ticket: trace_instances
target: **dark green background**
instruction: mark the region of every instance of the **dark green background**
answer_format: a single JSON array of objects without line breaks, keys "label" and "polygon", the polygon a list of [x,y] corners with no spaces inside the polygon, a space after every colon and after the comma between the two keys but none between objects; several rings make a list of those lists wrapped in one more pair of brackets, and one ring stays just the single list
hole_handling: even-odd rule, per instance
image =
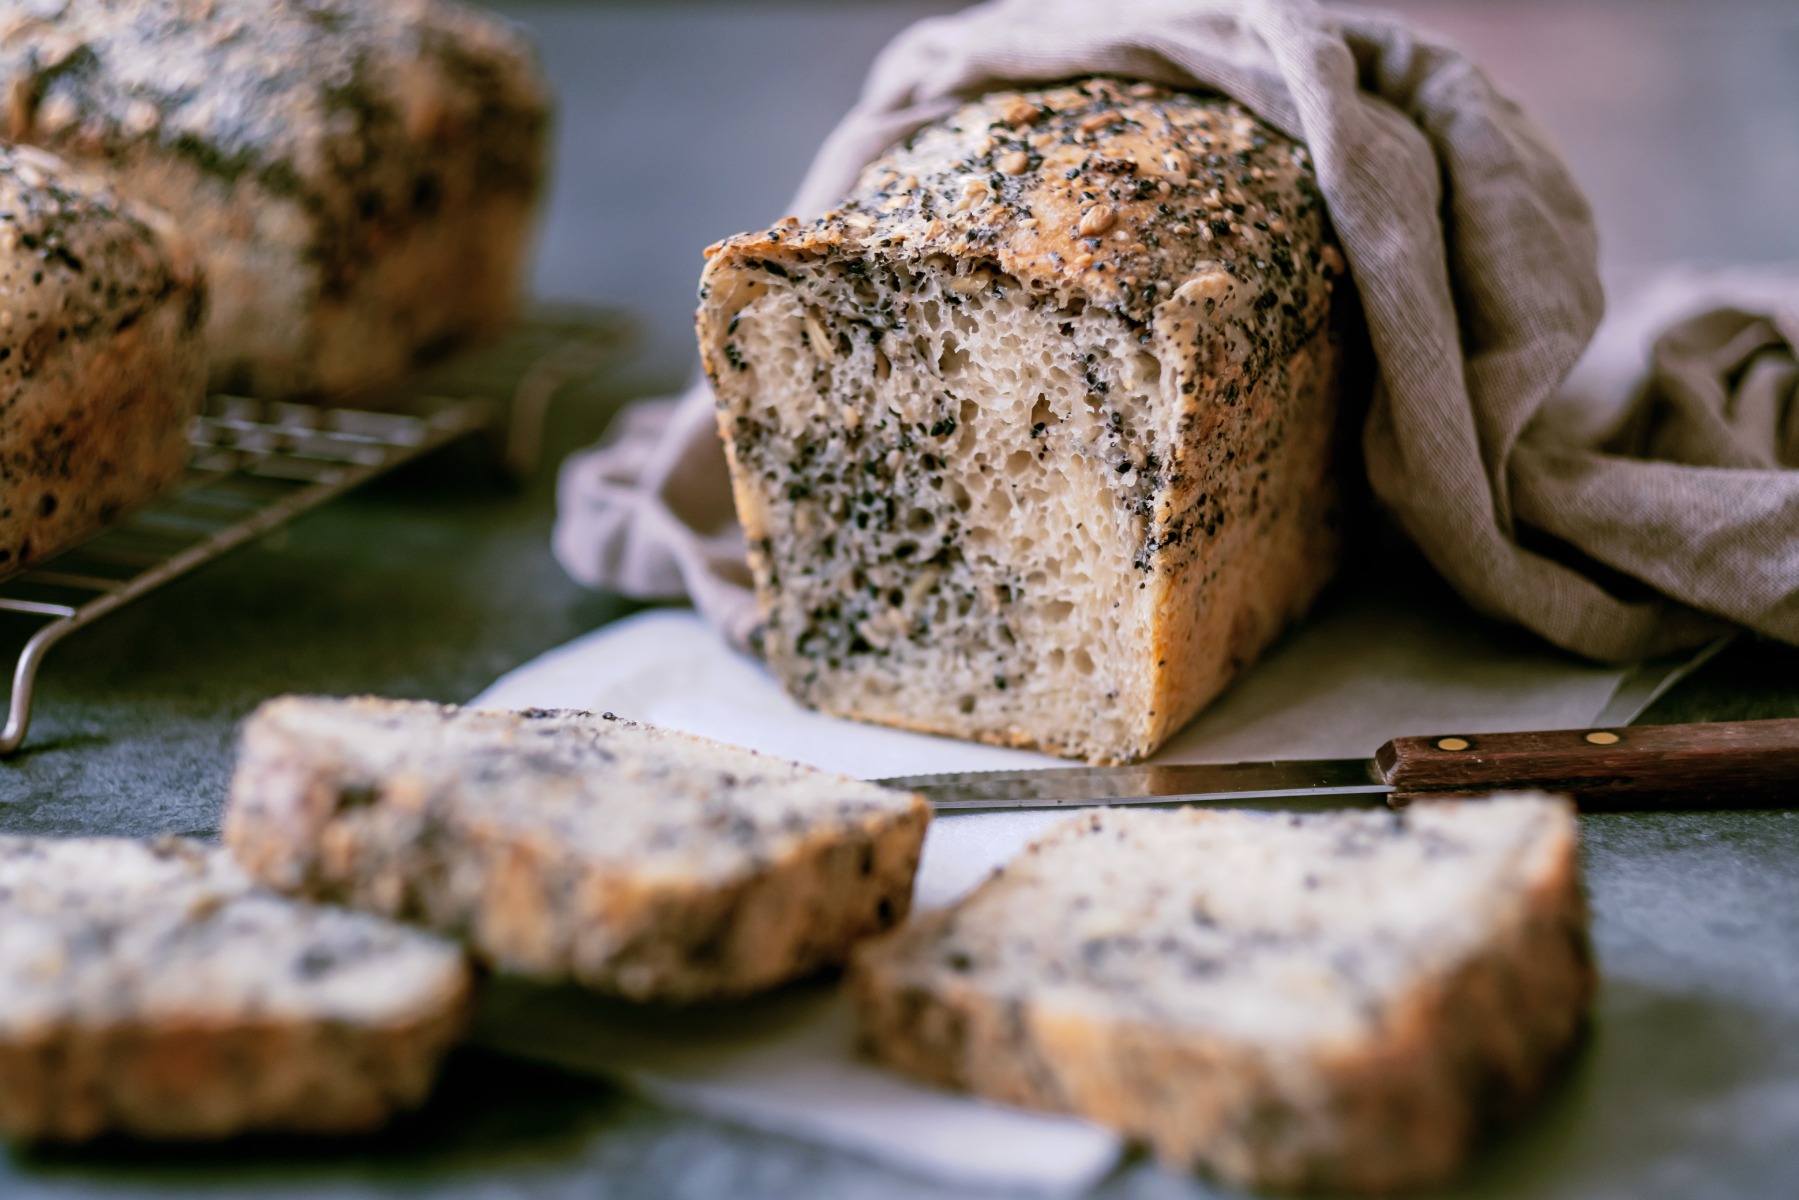
[{"label": "dark green background", "polygon": [[[236,722],[265,696],[290,691],[466,699],[506,670],[635,606],[576,588],[548,557],[553,473],[511,486],[473,442],[416,465],[70,639],[51,654],[28,749],[0,766],[0,830],[37,833],[215,833]],[[1776,811],[1584,817],[1585,856],[1604,986],[1592,1039],[1552,1102],[1481,1161],[1461,1195],[1575,1197],[1792,1196],[1799,1193],[1799,817]],[[623,398],[678,385],[689,366],[686,329],[700,245],[773,216],[881,42],[908,21],[947,4],[506,5],[537,30],[562,101],[559,166],[537,279],[543,294],[605,302],[632,311],[642,330],[632,362],[560,398],[551,422],[552,457],[594,438]],[[1545,3],[1407,5],[1472,48],[1549,125],[1595,198],[1611,276],[1671,258],[1798,259],[1799,12],[1780,4]],[[942,1189],[832,1153],[668,1112],[605,1087],[468,1051],[456,1056],[432,1105],[382,1137],[341,1143],[282,1140],[189,1150],[108,1145],[77,1152],[0,1152],[0,1198],[150,1195],[357,1197],[887,1197],[944,1195]],[[1651,721],[1799,716],[1799,652],[1743,641],[1656,706]],[[1106,1183],[1108,1197],[1206,1195],[1204,1187],[1137,1163]],[[0,626],[0,644],[14,645],[29,626]]]}]

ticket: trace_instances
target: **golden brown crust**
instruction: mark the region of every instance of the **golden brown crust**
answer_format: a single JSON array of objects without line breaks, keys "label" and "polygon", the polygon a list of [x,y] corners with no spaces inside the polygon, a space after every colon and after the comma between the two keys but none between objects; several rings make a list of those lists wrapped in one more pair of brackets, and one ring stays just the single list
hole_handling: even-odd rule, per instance
[{"label": "golden brown crust", "polygon": [[216,1139],[247,1131],[335,1134],[368,1132],[383,1126],[396,1112],[417,1107],[430,1092],[443,1054],[464,1035],[472,1009],[472,994],[466,977],[457,994],[444,998],[443,1006],[408,1023],[376,1028],[354,1027],[331,1021],[309,1023],[254,1021],[224,1025],[124,1022],[96,1028],[74,1024],[42,1029],[27,1039],[0,1039],[0,1131],[23,1140],[77,1142],[111,1131],[145,1139]]},{"label": "golden brown crust", "polygon": [[[1159,508],[1155,533],[1164,547],[1152,585],[1154,694],[1138,744],[1108,761],[1130,761],[1153,752],[1258,659],[1260,654],[1307,611],[1340,562],[1343,535],[1339,493],[1332,471],[1342,380],[1338,330],[1321,327],[1275,372],[1236,380],[1243,386],[1238,406],[1192,404],[1193,430],[1177,450],[1175,470],[1190,490],[1207,483],[1211,489],[1168,496]],[[1178,542],[1198,541],[1202,532],[1207,542],[1203,558],[1183,564]],[[1218,370],[1217,359],[1182,356],[1183,373]],[[1250,470],[1217,469],[1226,455],[1256,463]]]},{"label": "golden brown crust", "polygon": [[117,519],[177,479],[189,456],[188,425],[201,400],[205,367],[201,328],[207,297],[188,244],[155,215],[140,211],[36,150],[17,148],[0,152],[0,391],[0,575],[41,560],[64,545]]},{"label": "golden brown crust", "polygon": [[1295,348],[1327,317],[1331,278],[1343,272],[1343,260],[1329,243],[1322,203],[1305,149],[1279,136],[1234,102],[1097,78],[1043,91],[995,93],[925,130],[869,167],[841,206],[809,224],[791,220],[708,247],[709,275],[727,262],[769,257],[877,251],[909,261],[936,255],[990,260],[1002,271],[1062,305],[1080,299],[1145,323],[1189,280],[1219,271],[1247,283],[1250,311],[1277,310],[1288,333],[1274,344]]}]

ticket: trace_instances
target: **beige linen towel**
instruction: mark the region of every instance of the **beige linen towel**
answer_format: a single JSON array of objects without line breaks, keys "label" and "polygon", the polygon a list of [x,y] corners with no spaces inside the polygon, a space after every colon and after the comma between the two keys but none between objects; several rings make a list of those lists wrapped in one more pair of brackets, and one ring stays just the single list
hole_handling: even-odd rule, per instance
[{"label": "beige linen towel", "polygon": [[[1560,646],[1602,660],[1626,660],[1698,643],[1729,622],[1799,644],[1799,485],[1794,350],[1799,324],[1790,313],[1708,312],[1668,330],[1656,345],[1648,384],[1608,427],[1595,432],[1546,408],[1592,336],[1602,310],[1594,227],[1585,201],[1541,131],[1462,54],[1388,14],[1323,8],[1305,0],[995,1],[907,29],[877,58],[860,100],[821,148],[791,208],[803,218],[821,213],[849,189],[862,166],[908,134],[982,91],[1098,72],[1224,92],[1307,145],[1362,300],[1379,373],[1361,444],[1373,493],[1448,580],[1478,610],[1523,624]],[[691,596],[706,617],[741,644],[755,619],[709,394],[702,383],[683,397],[634,411],[613,443],[568,462],[561,481],[556,554],[578,580],[644,597]]]}]

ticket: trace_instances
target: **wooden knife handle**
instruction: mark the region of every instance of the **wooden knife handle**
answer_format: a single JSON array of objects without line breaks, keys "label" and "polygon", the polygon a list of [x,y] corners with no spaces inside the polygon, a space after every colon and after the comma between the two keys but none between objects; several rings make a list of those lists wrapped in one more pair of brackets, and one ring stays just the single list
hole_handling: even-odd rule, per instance
[{"label": "wooden knife handle", "polygon": [[1799,719],[1497,734],[1441,735],[1395,739],[1377,750],[1376,763],[1385,781],[1394,787],[1393,802],[1400,805],[1419,798],[1483,794],[1497,790],[1532,788],[1571,795],[1583,809],[1787,807],[1799,797]]}]

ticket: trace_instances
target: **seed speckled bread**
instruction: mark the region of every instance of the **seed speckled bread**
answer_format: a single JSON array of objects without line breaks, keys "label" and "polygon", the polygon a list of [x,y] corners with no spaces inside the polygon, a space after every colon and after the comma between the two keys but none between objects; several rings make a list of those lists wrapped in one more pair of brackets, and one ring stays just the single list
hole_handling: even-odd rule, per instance
[{"label": "seed speckled bread", "polygon": [[332,1133],[369,1129],[426,1096],[443,1054],[466,1025],[470,974],[460,949],[437,938],[363,914],[306,905],[255,887],[222,849],[182,840],[0,838],[0,1134],[33,1139],[81,1140],[109,1130],[150,1138],[211,1138],[255,1129]]},{"label": "seed speckled bread", "polygon": [[405,371],[418,355],[491,330],[512,318],[544,165],[548,98],[529,49],[507,23],[442,0],[55,0],[0,9],[0,129],[13,141],[42,145],[103,176],[124,193],[168,211],[199,246],[214,293],[208,335],[214,388],[270,397],[339,393],[378,383]]},{"label": "seed speckled bread", "polygon": [[476,710],[376,699],[335,700],[288,697],[264,704],[245,725],[225,828],[226,840],[253,875],[277,888],[410,920],[465,939],[478,956],[501,968],[545,979],[565,979],[638,1000],[694,1001],[750,994],[843,960],[853,943],[904,917],[929,812],[924,799],[694,737],[582,712]]},{"label": "seed speckled bread", "polygon": [[788,221],[709,248],[697,324],[763,616],[765,657],[798,700],[835,714],[1106,762],[1145,756],[1210,700],[1307,606],[1336,566],[1339,536],[1332,454],[1340,372],[1333,287],[1341,269],[1306,151],[1229,101],[1098,79],[1044,91],[994,94],[954,113],[871,165],[841,207],[808,225]]},{"label": "seed speckled bread", "polygon": [[189,456],[188,427],[203,395],[205,293],[188,244],[157,214],[137,208],[71,172],[55,158],[33,148],[0,146],[0,576],[41,559],[65,544],[111,522],[179,478]]},{"label": "seed speckled bread", "polygon": [[1507,1115],[1536,1093],[1581,1028],[1594,986],[1571,807],[1562,799],[1524,795],[1418,805],[1402,813],[1358,811],[1301,816],[1207,811],[1099,810],[1059,826],[957,905],[933,911],[857,951],[849,977],[867,1050],[902,1071],[999,1100],[1083,1115],[1148,1143],[1169,1166],[1206,1169],[1237,1187],[1375,1193],[1442,1182],[1464,1162],[1488,1118]]}]

